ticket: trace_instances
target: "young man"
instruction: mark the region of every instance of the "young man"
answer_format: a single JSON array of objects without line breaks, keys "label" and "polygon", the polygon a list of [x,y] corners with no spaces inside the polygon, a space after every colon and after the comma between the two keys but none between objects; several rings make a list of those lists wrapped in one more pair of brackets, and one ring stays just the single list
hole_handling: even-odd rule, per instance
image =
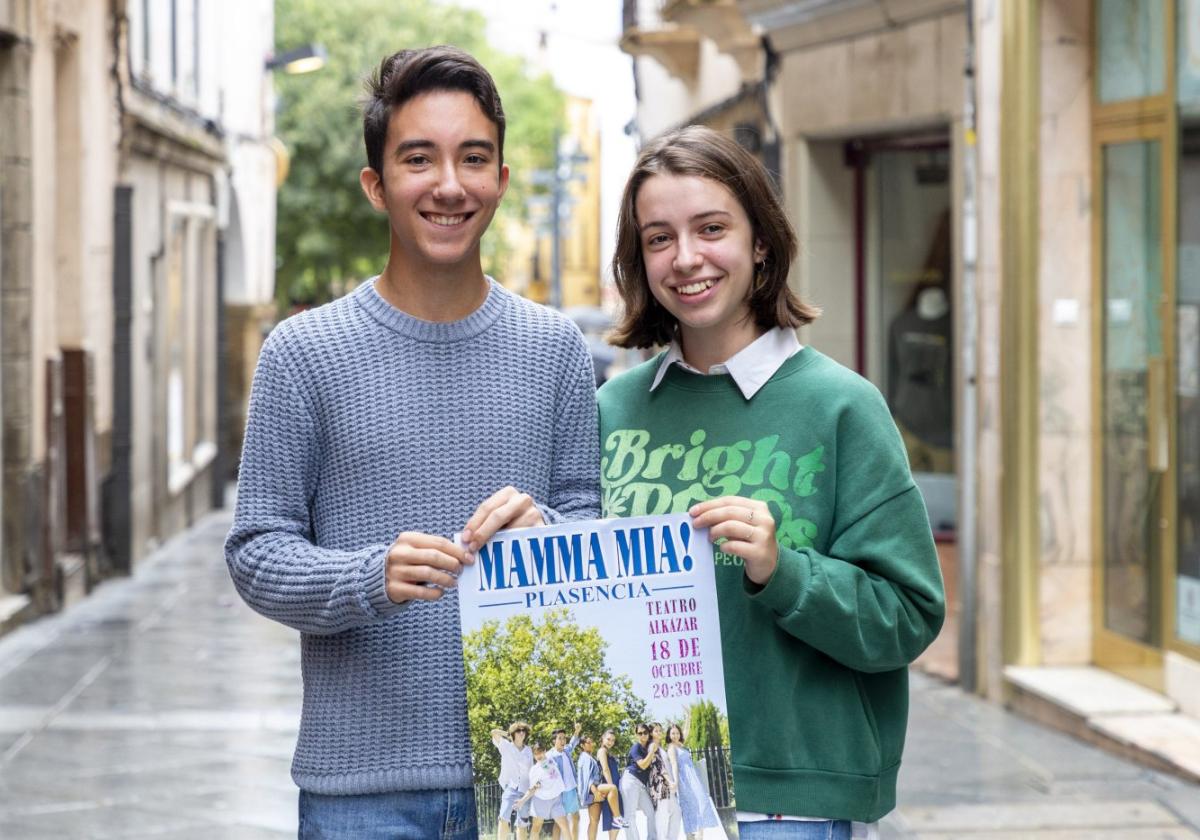
[{"label": "young man", "polygon": [[619,784],[626,830],[631,840],[641,840],[637,820],[637,811],[641,809],[646,821],[646,840],[656,840],[655,808],[648,789],[650,767],[658,747],[650,741],[651,728],[648,724],[640,722],[635,727],[636,740],[631,746],[626,767],[622,774]]},{"label": "young man", "polygon": [[[569,742],[565,728],[552,731],[552,747],[546,755],[557,763],[566,788],[562,796],[563,805],[570,831],[570,839],[574,840],[578,832],[580,805],[574,768],[573,754],[579,743],[582,723],[576,721],[573,734]],[[552,840],[560,840],[560,833],[557,823],[552,830]]]},{"label": "young man", "polygon": [[529,725],[521,721],[514,721],[506,732],[497,728],[491,730],[492,743],[500,753],[501,761],[498,783],[502,791],[501,803],[498,816],[497,840],[508,840],[510,833],[510,825],[515,825],[517,840],[526,840],[526,830],[529,824],[529,808],[528,803],[518,809],[516,803],[528,789],[529,772],[533,763],[532,751],[526,742],[530,733]]},{"label": "young man", "polygon": [[[301,632],[304,702],[292,773],[299,788],[301,837],[467,838],[477,835],[455,576],[479,546],[500,529],[596,516],[598,504],[597,431],[592,368],[582,337],[569,320],[510,294],[482,273],[479,244],[509,181],[503,160],[504,114],[492,78],[471,56],[451,47],[400,51],[383,60],[363,109],[368,164],[359,177],[367,200],[390,222],[390,252],[384,270],[341,299],[286,320],[274,329],[262,349],[251,395],[235,521],[226,543],[226,559],[238,591],[254,609]],[[465,546],[450,540],[460,530]]]}]

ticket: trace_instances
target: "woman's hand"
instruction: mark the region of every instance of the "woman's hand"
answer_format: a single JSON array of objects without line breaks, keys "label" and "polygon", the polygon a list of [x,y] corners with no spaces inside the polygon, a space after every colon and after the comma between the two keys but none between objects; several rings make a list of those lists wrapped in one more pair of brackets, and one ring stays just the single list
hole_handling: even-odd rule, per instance
[{"label": "woman's hand", "polygon": [[778,564],[778,546],[775,522],[766,503],[738,496],[727,496],[693,505],[689,510],[695,528],[708,528],[711,539],[725,538],[721,551],[743,558],[745,575],[755,584],[764,585],[769,581]]}]

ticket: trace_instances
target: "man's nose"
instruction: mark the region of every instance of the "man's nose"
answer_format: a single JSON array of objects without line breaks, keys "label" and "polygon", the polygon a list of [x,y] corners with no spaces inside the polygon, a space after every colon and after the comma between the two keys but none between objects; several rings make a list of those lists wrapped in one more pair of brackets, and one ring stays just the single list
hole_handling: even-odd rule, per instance
[{"label": "man's nose", "polygon": [[449,163],[439,169],[438,181],[434,189],[434,198],[450,201],[462,199],[465,195],[465,191],[458,176],[456,167]]}]

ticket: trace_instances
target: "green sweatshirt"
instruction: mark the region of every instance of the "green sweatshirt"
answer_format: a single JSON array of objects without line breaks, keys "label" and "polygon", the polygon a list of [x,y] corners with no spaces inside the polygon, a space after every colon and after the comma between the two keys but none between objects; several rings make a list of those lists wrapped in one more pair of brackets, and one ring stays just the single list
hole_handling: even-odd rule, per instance
[{"label": "green sweatshirt", "polygon": [[743,573],[741,559],[716,550],[716,574],[737,806],[740,810],[873,822],[894,808],[897,775],[907,726],[907,666],[933,641],[944,619],[944,595],[940,570],[923,500],[911,477],[902,443],[882,397],[870,383],[808,346],[788,360],[751,400],[746,400],[729,375],[695,375],[673,365],[656,391],[649,391],[660,356],[607,383],[599,392],[603,497],[606,517],[683,512],[698,501],[733,494],[766,501],[778,526],[779,565],[766,586],[755,586]]}]

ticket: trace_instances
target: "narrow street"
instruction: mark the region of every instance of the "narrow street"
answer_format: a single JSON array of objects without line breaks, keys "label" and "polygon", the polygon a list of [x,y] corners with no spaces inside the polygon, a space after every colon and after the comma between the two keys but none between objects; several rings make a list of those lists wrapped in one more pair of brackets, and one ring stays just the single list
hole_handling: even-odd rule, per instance
[{"label": "narrow street", "polygon": [[[143,838],[259,840],[295,836],[295,791],[288,770],[300,700],[298,648],[293,632],[250,613],[231,588],[219,548],[230,521],[227,511],[206,517],[196,528],[165,545],[133,578],[106,583],[80,605],[0,638],[0,839]],[[885,838],[1029,838],[1037,840],[1200,838],[1200,787],[1138,766],[1017,717],[996,706],[920,675],[914,675],[909,747],[901,777],[901,807],[883,824]]]}]

